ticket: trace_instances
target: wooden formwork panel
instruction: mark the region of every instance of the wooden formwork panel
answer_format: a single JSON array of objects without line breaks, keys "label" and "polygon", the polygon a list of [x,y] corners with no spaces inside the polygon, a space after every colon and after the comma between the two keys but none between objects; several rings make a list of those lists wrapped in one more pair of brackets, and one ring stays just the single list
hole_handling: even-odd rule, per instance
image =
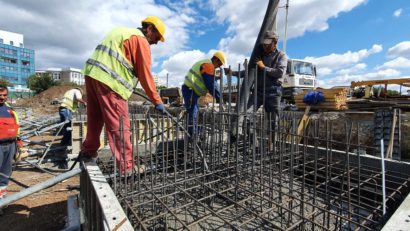
[{"label": "wooden formwork panel", "polygon": [[[139,119],[134,121],[132,130],[135,135],[132,135],[133,143],[136,144],[148,142],[159,142],[163,139],[167,140],[175,138],[176,131],[170,118],[160,118],[158,119]],[[80,152],[82,143],[85,139],[87,130],[87,121],[72,121],[72,154],[76,154]],[[100,138],[101,148],[108,148],[108,140],[105,128],[103,128]]]},{"label": "wooden formwork panel", "polygon": [[[80,152],[82,143],[85,139],[87,131],[87,122],[85,121],[72,121],[72,154],[77,154]],[[100,148],[104,148],[108,146],[108,142],[107,135],[105,131],[105,128],[103,128],[102,132],[100,135]]]},{"label": "wooden formwork panel", "polygon": [[134,145],[135,144],[149,142],[158,142],[163,139],[167,140],[175,138],[175,133],[176,131],[170,118],[160,118],[158,119],[141,119],[135,120],[132,126],[132,130],[135,131],[133,136],[132,136]]}]

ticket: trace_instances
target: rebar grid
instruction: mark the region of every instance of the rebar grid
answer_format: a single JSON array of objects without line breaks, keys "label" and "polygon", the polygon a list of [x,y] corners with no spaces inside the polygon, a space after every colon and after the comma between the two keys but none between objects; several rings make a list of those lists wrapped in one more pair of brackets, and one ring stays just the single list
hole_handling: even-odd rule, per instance
[{"label": "rebar grid", "polygon": [[[271,114],[258,112],[244,114],[246,123],[234,125],[238,113],[231,113],[229,108],[219,108],[215,107],[206,110],[201,113],[198,125],[201,132],[198,136],[190,137],[168,117],[145,110],[145,114],[137,114],[135,110],[131,110],[131,122],[134,157],[137,165],[142,164],[147,165],[147,170],[142,174],[135,174],[130,177],[121,176],[112,160],[100,161],[100,167],[110,176],[109,180],[123,207],[135,229],[150,230],[296,230],[380,230],[385,221],[394,211],[408,193],[409,176],[390,169],[386,170],[386,201],[387,213],[383,215],[382,174],[380,169],[381,161],[377,159],[379,164],[375,166],[367,165],[357,151],[352,154],[352,150],[365,150],[371,153],[374,148],[365,146],[352,142],[352,137],[360,136],[360,125],[348,121],[332,120],[311,121],[300,136],[296,135],[302,112],[282,112],[276,124]],[[237,126],[237,136],[232,140],[230,131],[232,126]],[[181,124],[187,122],[177,113],[173,113]]]}]

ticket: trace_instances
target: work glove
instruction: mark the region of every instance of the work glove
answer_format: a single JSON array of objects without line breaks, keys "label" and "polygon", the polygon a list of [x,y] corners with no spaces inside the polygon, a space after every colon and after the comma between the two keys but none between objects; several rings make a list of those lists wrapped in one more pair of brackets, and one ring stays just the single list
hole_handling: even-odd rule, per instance
[{"label": "work glove", "polygon": [[264,64],[262,60],[257,61],[256,63],[259,68],[260,69],[264,70],[266,67]]},{"label": "work glove", "polygon": [[225,76],[226,75],[228,75],[230,71],[230,68],[223,68]]},{"label": "work glove", "polygon": [[166,109],[163,103],[161,103],[157,105],[156,104],[155,109],[163,114],[166,114]]}]

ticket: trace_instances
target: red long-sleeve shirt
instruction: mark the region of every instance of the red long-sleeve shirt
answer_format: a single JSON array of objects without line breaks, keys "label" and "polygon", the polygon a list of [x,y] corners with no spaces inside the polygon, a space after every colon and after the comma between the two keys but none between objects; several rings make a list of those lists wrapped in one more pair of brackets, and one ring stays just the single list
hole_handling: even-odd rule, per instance
[{"label": "red long-sleeve shirt", "polygon": [[151,71],[151,53],[150,46],[146,38],[139,36],[135,36],[135,35],[124,41],[124,53],[126,57],[131,63],[134,67],[135,74],[138,78],[140,83],[147,95],[155,105],[161,104],[162,101],[157,91]]}]

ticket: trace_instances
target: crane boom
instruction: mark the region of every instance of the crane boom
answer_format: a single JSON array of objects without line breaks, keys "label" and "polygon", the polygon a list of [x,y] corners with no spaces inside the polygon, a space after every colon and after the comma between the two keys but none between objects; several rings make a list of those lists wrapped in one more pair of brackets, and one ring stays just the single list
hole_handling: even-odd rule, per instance
[{"label": "crane boom", "polygon": [[369,85],[388,84],[396,84],[408,87],[410,87],[410,78],[402,78],[400,79],[394,79],[376,80],[357,81],[352,81],[351,83],[351,87],[361,86],[365,85]]}]

